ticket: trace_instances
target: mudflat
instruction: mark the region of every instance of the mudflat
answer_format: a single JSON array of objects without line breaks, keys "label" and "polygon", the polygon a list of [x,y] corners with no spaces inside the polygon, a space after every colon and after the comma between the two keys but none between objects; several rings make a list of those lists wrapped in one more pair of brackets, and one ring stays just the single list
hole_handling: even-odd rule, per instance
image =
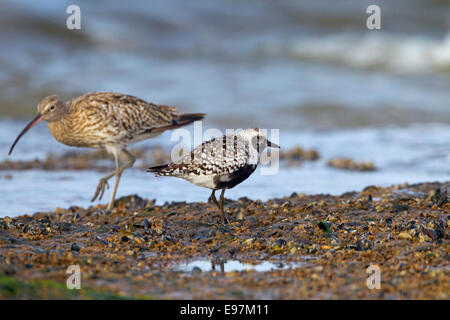
[{"label": "mudflat", "polygon": [[[87,208],[75,207],[0,219],[0,298],[5,299],[102,299],[106,298],[173,299],[449,299],[450,288],[449,251],[450,200],[448,192],[450,182],[442,183],[403,184],[387,188],[370,186],[361,191],[345,193],[339,196],[295,194],[262,202],[244,198],[235,201],[227,200],[225,204],[232,223],[225,225],[219,224],[219,214],[214,204],[203,202],[190,203],[174,202],[158,206],[152,201],[133,195],[116,200],[116,208],[106,213],[103,204]],[[67,280],[75,274],[66,272],[71,265],[79,269],[81,289],[67,289]],[[379,274],[379,288],[373,287]]]}]

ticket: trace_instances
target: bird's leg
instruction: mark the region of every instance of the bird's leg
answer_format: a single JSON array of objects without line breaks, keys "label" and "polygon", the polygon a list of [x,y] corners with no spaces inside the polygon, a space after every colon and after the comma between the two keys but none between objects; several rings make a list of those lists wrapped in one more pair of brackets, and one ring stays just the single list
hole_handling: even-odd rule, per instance
[{"label": "bird's leg", "polygon": [[114,155],[116,164],[115,181],[114,189],[113,190],[110,201],[108,205],[107,210],[111,210],[113,208],[114,204],[115,197],[118,187],[119,182],[122,174],[125,169],[129,168],[133,165],[135,161],[135,157],[127,151],[128,150],[123,149],[120,154],[126,156],[127,160],[121,168],[119,158],[117,155]]},{"label": "bird's leg", "polygon": [[208,199],[208,203],[211,200],[212,201],[216,204],[219,209],[220,209],[220,205],[217,200],[215,196],[215,191],[217,190],[212,190],[212,193]]},{"label": "bird's leg", "polygon": [[116,171],[113,172],[100,179],[96,190],[94,195],[92,199],[91,198],[91,202],[95,201],[95,200],[99,194],[99,200],[101,200],[103,196],[105,190],[106,188],[110,189],[109,188],[108,180],[114,176],[115,176],[116,172]]},{"label": "bird's leg", "polygon": [[225,214],[224,209],[224,197],[225,189],[222,189],[221,195],[220,196],[219,201],[216,199],[215,194],[215,190],[213,190],[211,195],[210,198],[217,206],[219,209],[221,213],[221,216],[222,224],[229,223],[229,221]]},{"label": "bird's leg", "polygon": [[222,224],[229,223],[228,217],[226,215],[224,211],[224,194],[226,189],[224,188],[221,193],[219,200],[219,201],[221,205],[220,207],[222,220]]},{"label": "bird's leg", "polygon": [[114,204],[115,197],[120,179],[122,171],[121,171],[119,158],[118,155],[114,154],[116,167],[115,176],[115,183],[113,191],[111,197],[110,201],[107,207],[107,210],[111,210],[113,208]]},{"label": "bird's leg", "polygon": [[[219,208],[222,219],[222,224],[225,224],[225,220],[228,224],[229,223],[227,218],[226,218],[224,213],[223,210],[223,202],[221,206],[220,203],[220,201],[217,201],[216,194],[215,196],[216,190],[213,190],[210,197],[208,198],[210,199],[216,204],[217,208]],[[220,194],[220,200],[221,198],[222,200],[223,194],[225,191],[225,189],[223,189],[222,192],[221,196]]]},{"label": "bird's leg", "polygon": [[122,150],[121,151],[121,155],[123,155],[126,157],[126,161],[122,167],[121,168],[121,173],[126,169],[132,167],[134,164],[136,160],[134,156],[126,150],[124,149]]}]

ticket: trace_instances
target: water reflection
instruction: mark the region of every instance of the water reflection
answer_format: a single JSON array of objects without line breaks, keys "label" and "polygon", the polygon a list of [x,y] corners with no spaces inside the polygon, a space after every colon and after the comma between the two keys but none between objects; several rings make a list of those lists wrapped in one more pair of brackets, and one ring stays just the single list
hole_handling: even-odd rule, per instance
[{"label": "water reflection", "polygon": [[[218,272],[222,273],[233,272],[250,271],[265,272],[275,270],[295,269],[304,266],[306,262],[292,262],[286,263],[279,261],[263,261],[257,264],[244,263],[238,260],[212,259],[198,259],[190,262],[177,264],[173,268],[173,270],[183,272]],[[305,256],[305,260],[309,259]]]}]

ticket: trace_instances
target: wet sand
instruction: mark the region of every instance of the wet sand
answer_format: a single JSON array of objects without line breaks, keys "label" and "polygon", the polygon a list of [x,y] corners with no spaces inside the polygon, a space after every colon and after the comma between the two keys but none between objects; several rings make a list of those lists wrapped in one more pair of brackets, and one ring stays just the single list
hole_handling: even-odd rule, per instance
[{"label": "wet sand", "polygon": [[[396,186],[389,188],[370,186],[359,192],[346,193],[340,196],[293,194],[289,196],[264,202],[242,198],[236,201],[226,201],[226,209],[231,218],[230,225],[219,225],[219,214],[213,204],[203,202],[191,203],[169,203],[159,206],[137,196],[130,196],[118,200],[116,209],[108,213],[104,211],[105,206],[99,205],[85,209],[76,207],[9,218],[0,219],[0,298],[63,298],[101,299],[106,298],[195,299],[447,299],[450,291],[449,278],[449,235],[450,199],[447,194],[449,182]],[[66,290],[67,268],[71,265],[79,265],[81,272],[81,290]],[[366,272],[369,265],[378,265],[381,273],[381,289],[368,289],[366,282],[369,276]],[[191,268],[186,268],[187,262],[202,261]],[[246,268],[232,268],[239,260]]]}]

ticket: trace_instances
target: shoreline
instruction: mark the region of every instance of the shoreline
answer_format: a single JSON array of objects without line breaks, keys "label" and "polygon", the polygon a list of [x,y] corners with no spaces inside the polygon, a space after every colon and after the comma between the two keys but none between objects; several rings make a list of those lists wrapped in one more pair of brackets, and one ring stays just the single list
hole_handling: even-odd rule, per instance
[{"label": "shoreline", "polygon": [[[127,298],[160,299],[449,299],[449,280],[448,255],[450,216],[449,181],[408,185],[404,184],[386,188],[370,186],[358,192],[348,192],[341,195],[293,195],[262,201],[243,198],[225,201],[227,214],[231,217],[231,225],[218,225],[219,213],[214,205],[206,202],[173,202],[158,206],[137,196],[128,196],[117,200],[117,209],[105,214],[103,204],[87,208],[73,207],[21,216],[0,218],[0,298],[78,299]],[[81,273],[81,290],[66,289],[67,269],[70,265],[79,265]],[[381,289],[369,290],[366,284],[368,266],[377,264],[381,271]],[[184,268],[188,262],[194,262],[189,269]]]}]

